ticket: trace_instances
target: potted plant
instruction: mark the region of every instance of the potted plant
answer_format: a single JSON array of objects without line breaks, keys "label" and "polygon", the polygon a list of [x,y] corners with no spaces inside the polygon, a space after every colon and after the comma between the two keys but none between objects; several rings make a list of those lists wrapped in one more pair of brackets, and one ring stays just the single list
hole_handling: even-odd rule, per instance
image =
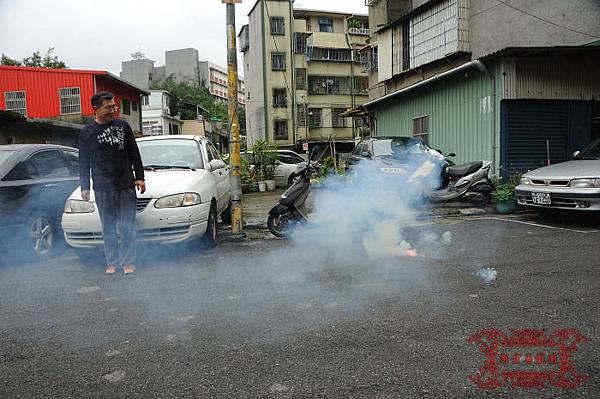
[{"label": "potted plant", "polygon": [[511,213],[515,211],[517,206],[515,196],[515,189],[516,185],[513,183],[501,183],[496,185],[496,190],[491,194],[492,200],[496,205],[496,211],[501,214],[507,214]]},{"label": "potted plant", "polygon": [[268,187],[274,190],[275,186],[275,181],[273,180],[273,176],[277,158],[277,154],[276,150],[269,148],[268,143],[264,140],[257,140],[251,148],[255,173],[255,179],[259,187],[259,191],[266,191]]}]

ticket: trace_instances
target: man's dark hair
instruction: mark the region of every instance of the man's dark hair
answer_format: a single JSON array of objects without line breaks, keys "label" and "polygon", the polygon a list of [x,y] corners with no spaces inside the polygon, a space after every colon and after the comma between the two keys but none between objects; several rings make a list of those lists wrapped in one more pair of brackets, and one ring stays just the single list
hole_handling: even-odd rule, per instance
[{"label": "man's dark hair", "polygon": [[91,103],[92,107],[96,108],[101,106],[103,101],[106,100],[111,100],[115,97],[112,93],[108,92],[98,92],[91,97]]}]

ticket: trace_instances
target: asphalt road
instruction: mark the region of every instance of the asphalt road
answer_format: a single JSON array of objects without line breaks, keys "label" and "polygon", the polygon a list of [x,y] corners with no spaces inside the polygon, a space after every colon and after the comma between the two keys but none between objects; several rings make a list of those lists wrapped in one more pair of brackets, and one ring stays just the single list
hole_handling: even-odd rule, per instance
[{"label": "asphalt road", "polygon": [[[489,217],[468,219],[444,219],[403,228],[403,237],[415,247],[419,255],[370,258],[361,249],[360,237],[340,248],[326,248],[315,241],[288,241],[260,238],[241,243],[227,242],[215,249],[143,248],[138,272],[131,276],[104,276],[102,265],[92,259],[82,262],[68,251],[46,263],[0,265],[0,398],[40,398],[185,397],[208,398],[339,398],[600,397],[600,322],[599,233],[595,225],[583,222],[565,227],[564,221],[553,221],[550,227],[528,224],[539,222],[529,217],[499,219]],[[577,389],[558,389],[547,384],[545,389],[513,388],[509,384],[494,390],[482,389],[468,379],[485,361],[477,345],[466,341],[472,335],[485,328],[496,328],[508,334],[511,329],[544,328],[548,333],[565,328],[576,328],[590,341],[579,345],[571,360],[579,372],[590,377]],[[487,286],[475,273],[482,267],[494,268],[498,277]],[[515,370],[540,370],[548,366],[520,365]]]}]

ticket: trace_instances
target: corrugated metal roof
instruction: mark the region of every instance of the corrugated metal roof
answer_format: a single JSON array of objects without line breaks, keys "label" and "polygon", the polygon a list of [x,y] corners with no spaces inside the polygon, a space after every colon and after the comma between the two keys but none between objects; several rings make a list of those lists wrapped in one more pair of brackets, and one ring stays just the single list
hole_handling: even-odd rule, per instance
[{"label": "corrugated metal roof", "polygon": [[141,94],[148,95],[148,92],[124,80],[123,80],[107,71],[97,70],[64,69],[42,68],[33,67],[13,66],[0,66],[0,71],[19,71],[42,72],[56,74],[85,74],[97,76],[104,76],[119,83],[139,92]]},{"label": "corrugated metal roof", "polygon": [[600,46],[595,46],[585,45],[583,46],[557,46],[535,47],[507,47],[497,51],[483,55],[479,58],[486,59],[507,56],[523,56],[556,55],[575,55],[579,54],[596,55],[600,54]]}]

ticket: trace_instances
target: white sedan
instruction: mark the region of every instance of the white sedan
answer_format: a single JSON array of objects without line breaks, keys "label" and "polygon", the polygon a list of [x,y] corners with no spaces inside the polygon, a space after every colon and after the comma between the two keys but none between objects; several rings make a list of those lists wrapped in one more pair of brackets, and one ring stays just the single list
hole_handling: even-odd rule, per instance
[{"label": "white sedan", "polygon": [[[192,240],[202,238],[208,245],[215,245],[217,238],[217,218],[219,214],[224,222],[230,222],[230,177],[229,168],[220,157],[212,143],[204,137],[180,135],[176,136],[156,136],[136,139],[145,169],[146,192],[138,195],[136,220],[138,231],[138,241],[143,242],[172,243]],[[92,190],[90,202],[83,201],[78,187],[67,200],[62,218],[62,225],[66,241],[71,246],[77,248],[95,248],[103,245],[101,223]]]}]

